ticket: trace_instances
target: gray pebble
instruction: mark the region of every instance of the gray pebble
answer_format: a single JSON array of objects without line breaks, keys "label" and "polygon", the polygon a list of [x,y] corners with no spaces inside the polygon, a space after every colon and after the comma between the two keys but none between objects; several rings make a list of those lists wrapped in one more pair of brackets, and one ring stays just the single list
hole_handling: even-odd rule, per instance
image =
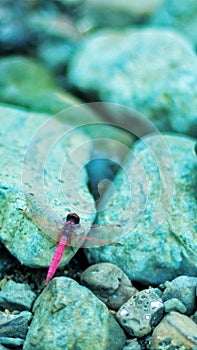
[{"label": "gray pebble", "polygon": [[179,299],[175,298],[172,298],[164,302],[164,310],[167,314],[168,313],[172,311],[177,311],[184,314],[187,310],[185,306]]},{"label": "gray pebble", "polygon": [[36,295],[35,294],[27,284],[17,283],[11,280],[7,281],[1,288],[0,295],[0,305],[2,308],[6,308],[10,310],[30,310],[34,301],[36,297]]},{"label": "gray pebble", "polygon": [[141,347],[137,340],[138,339],[131,339],[133,340],[129,340],[125,343],[128,345],[124,346],[123,350],[141,350]]},{"label": "gray pebble", "polygon": [[132,297],[118,310],[117,317],[118,320],[122,326],[130,335],[138,337],[142,337],[146,335],[151,332],[152,328],[157,324],[158,324],[161,319],[163,315],[163,303],[161,298],[155,293],[153,289],[149,289],[138,292]]},{"label": "gray pebble", "polygon": [[133,287],[129,279],[123,271],[114,264],[106,263],[100,263],[91,266],[84,271],[81,276],[81,283],[85,285],[101,300],[109,307],[113,309],[118,309],[132,296],[137,292],[137,288]]},{"label": "gray pebble", "polygon": [[[165,289],[162,295],[162,299],[165,303],[166,302],[168,301],[167,306],[171,305],[169,303],[171,299],[174,304],[173,299],[179,300],[179,304],[177,304],[178,309],[176,310],[188,315],[191,315],[194,311],[196,307],[196,296],[197,278],[195,277],[183,276],[179,276],[170,282],[166,282],[164,283]],[[185,311],[183,312],[183,306],[185,307]],[[181,307],[181,309],[178,308]]]}]

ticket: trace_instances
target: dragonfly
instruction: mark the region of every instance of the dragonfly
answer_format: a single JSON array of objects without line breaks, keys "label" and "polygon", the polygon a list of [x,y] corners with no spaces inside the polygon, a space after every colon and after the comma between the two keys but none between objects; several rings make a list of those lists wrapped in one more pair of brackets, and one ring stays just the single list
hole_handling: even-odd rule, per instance
[{"label": "dragonfly", "polygon": [[[90,224],[83,224],[81,227],[80,218],[78,214],[72,212],[62,219],[44,203],[39,200],[31,193],[31,194],[26,195],[26,200],[28,207],[28,212],[20,208],[20,210],[33,220],[41,230],[44,233],[52,240],[56,242],[57,246],[49,267],[46,278],[45,285],[47,285],[54,276],[59,265],[66,247],[77,248],[81,247],[86,248],[96,247],[108,245],[121,245],[121,243],[114,240],[113,237],[120,237],[123,228],[118,224],[101,225],[93,224],[90,228]],[[89,230],[90,236],[85,235]]]}]

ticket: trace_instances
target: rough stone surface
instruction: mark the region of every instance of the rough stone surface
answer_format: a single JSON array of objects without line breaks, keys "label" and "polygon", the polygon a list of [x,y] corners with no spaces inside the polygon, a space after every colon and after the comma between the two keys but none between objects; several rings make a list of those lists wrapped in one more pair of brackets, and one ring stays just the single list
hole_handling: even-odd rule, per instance
[{"label": "rough stone surface", "polygon": [[135,144],[130,155],[115,179],[113,185],[106,193],[103,199],[103,211],[101,205],[97,220],[99,224],[122,224],[122,231],[113,239],[123,244],[118,246],[109,246],[96,249],[89,249],[86,253],[90,263],[109,262],[115,264],[125,272],[131,280],[149,284],[159,284],[185,274],[191,276],[197,274],[197,261],[196,218],[197,214],[196,191],[196,184],[197,164],[194,149],[195,140],[189,138],[172,135],[157,135],[144,138]]},{"label": "rough stone surface", "polygon": [[181,0],[165,0],[158,8],[150,20],[149,24],[154,25],[161,27],[169,27],[176,30],[181,33],[190,40],[196,48],[197,42],[196,38],[197,24],[196,18],[197,6],[197,2],[194,0],[187,0],[189,1]]},{"label": "rough stone surface", "polygon": [[26,335],[28,329],[28,325],[32,318],[32,314],[28,311],[21,311],[23,312],[12,314],[7,314],[4,312],[0,312],[0,337],[16,338],[20,338],[24,339]]},{"label": "rough stone surface", "polygon": [[[0,240],[13,255],[23,264],[34,267],[49,265],[55,250],[57,227],[57,223],[62,224],[62,219],[68,212],[75,211],[81,216],[81,224],[87,223],[88,227],[83,234],[87,234],[89,225],[93,221],[95,214],[94,202],[87,185],[88,180],[86,170],[81,168],[88,162],[91,146],[86,142],[87,138],[82,132],[74,130],[69,134],[70,127],[47,115],[25,112],[19,109],[13,109],[6,107],[0,107],[0,115],[2,124],[0,141],[2,146],[0,150],[1,162],[1,186],[0,190],[1,210],[0,222],[1,226],[0,235]],[[65,252],[62,261],[63,266],[72,258],[76,251],[68,247]],[[24,195],[23,191],[27,193],[31,192],[35,194],[30,203]],[[19,208],[26,209],[27,213],[20,212]],[[43,186],[43,177],[44,175],[45,186]],[[16,131],[20,129],[20,133]]]},{"label": "rough stone surface", "polygon": [[196,308],[196,297],[197,279],[196,277],[180,276],[171,281],[172,282],[165,282],[164,287],[165,285],[165,289],[162,295],[162,300],[165,302],[175,298],[179,300],[185,307],[186,309],[184,313],[188,315],[192,314]]},{"label": "rough stone surface", "polygon": [[161,319],[163,315],[163,303],[161,298],[151,289],[149,289],[138,292],[133,296],[118,310],[117,317],[118,320],[122,326],[130,335],[138,337],[142,337],[150,333],[153,327],[158,324]]},{"label": "rough stone surface", "polygon": [[81,283],[85,285],[101,300],[110,308],[114,309],[118,309],[132,296],[137,292],[137,288],[133,287],[128,277],[124,274],[122,270],[115,265],[107,263],[96,264],[91,266],[84,271],[81,276]]},{"label": "rough stone surface", "polygon": [[49,285],[38,298],[34,306],[33,311],[35,314],[28,333],[24,346],[24,350],[45,350],[73,348],[92,350],[111,350],[122,349],[126,339],[124,333],[114,318],[109,312],[106,306],[99,300],[86,288],[81,286],[76,282],[68,278],[62,277],[52,279]]},{"label": "rough stone surface", "polygon": [[135,109],[146,116],[162,131],[173,131],[197,136],[197,90],[196,85],[197,73],[197,59],[195,53],[189,44],[181,36],[169,30],[153,29],[126,30],[124,31],[100,31],[86,39],[76,53],[71,62],[70,66],[69,79],[71,83],[90,96],[92,92],[96,93],[101,101],[108,101],[125,105]]},{"label": "rough stone surface", "polygon": [[171,312],[165,316],[161,322],[156,327],[153,332],[150,349],[153,350],[163,350],[174,349],[181,350],[185,349],[195,350],[197,345],[197,336],[196,338],[197,330],[197,325],[187,316],[180,314],[176,312]]},{"label": "rough stone surface", "polygon": [[2,284],[4,284],[0,286],[1,290],[0,291],[0,305],[2,308],[6,308],[10,310],[30,310],[34,301],[36,297],[36,295],[35,294],[27,284],[17,283],[11,280],[8,281]]}]

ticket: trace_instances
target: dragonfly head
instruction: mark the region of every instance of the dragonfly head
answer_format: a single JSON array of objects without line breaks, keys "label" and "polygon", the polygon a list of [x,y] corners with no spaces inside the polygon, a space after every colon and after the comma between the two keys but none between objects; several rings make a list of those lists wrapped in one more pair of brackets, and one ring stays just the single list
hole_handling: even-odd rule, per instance
[{"label": "dragonfly head", "polygon": [[79,224],[80,220],[80,217],[75,213],[69,213],[65,219],[64,217],[64,221],[67,223],[71,224],[75,224],[75,225]]}]

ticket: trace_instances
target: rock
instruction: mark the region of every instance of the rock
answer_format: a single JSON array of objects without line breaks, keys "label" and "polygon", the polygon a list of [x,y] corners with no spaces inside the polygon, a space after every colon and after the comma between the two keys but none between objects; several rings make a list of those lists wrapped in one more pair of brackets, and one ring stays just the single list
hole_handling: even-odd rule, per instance
[{"label": "rock", "polygon": [[153,327],[158,324],[161,319],[163,315],[163,303],[161,298],[153,291],[155,290],[148,289],[138,292],[133,296],[118,310],[117,317],[118,320],[122,326],[127,332],[130,335],[138,337],[142,337],[150,333]]},{"label": "rock", "polygon": [[30,310],[34,301],[36,297],[36,295],[35,294],[27,284],[17,283],[11,280],[10,280],[6,282],[1,286],[0,295],[0,305],[2,308],[6,308],[10,310]]},{"label": "rock", "polygon": [[129,343],[125,346],[124,346],[123,350],[141,350],[141,347],[138,342],[137,339],[131,339],[133,340],[128,340],[127,343]]},{"label": "rock", "polygon": [[186,314],[187,308],[185,306],[179,299],[175,298],[172,298],[164,302],[164,309],[166,313],[168,313],[172,311],[177,311],[184,314],[185,312]]},{"label": "rock", "polygon": [[197,325],[187,316],[180,314],[176,312],[171,312],[165,316],[161,322],[156,327],[153,332],[150,349],[153,350],[160,350],[175,349],[179,350],[184,349],[196,349],[197,343],[196,335],[197,333]]},{"label": "rock", "polygon": [[157,8],[161,4],[163,0],[153,0],[141,1],[133,0],[131,3],[125,0],[121,1],[114,0],[107,2],[103,0],[99,1],[100,0],[85,0],[85,7],[87,19],[85,16],[85,20],[88,21],[89,25],[93,27],[98,26],[112,27],[127,26],[134,22],[138,22],[151,15]]},{"label": "rock", "polygon": [[86,288],[81,286],[73,280],[64,277],[54,278],[38,298],[34,306],[33,311],[35,314],[29,329],[24,346],[24,350],[29,350],[33,348],[36,350],[50,350],[54,349],[79,348],[89,350],[122,349],[126,339],[124,333],[114,318],[109,312],[106,306],[100,301]]},{"label": "rock", "polygon": [[[90,97],[93,91],[99,100],[118,103],[133,108],[143,114],[148,118],[162,131],[173,131],[197,136],[197,117],[196,113],[197,105],[197,101],[196,97],[197,93],[196,81],[197,77],[197,60],[196,55],[189,44],[179,35],[169,30],[153,29],[99,31],[86,39],[73,57],[70,64],[68,78],[71,83]],[[120,120],[120,115],[118,115],[116,120]],[[182,68],[184,64],[184,71]]]},{"label": "rock", "polygon": [[196,157],[193,151],[195,140],[183,136],[167,135],[156,135],[145,137],[135,144],[129,156],[123,165],[113,182],[113,188],[108,190],[105,194],[98,210],[97,222],[102,225],[111,224],[122,224],[119,233],[114,235],[113,239],[123,245],[109,246],[85,250],[90,264],[101,262],[109,262],[115,264],[127,274],[131,281],[138,281],[143,284],[158,284],[184,274],[192,276],[197,274],[197,259],[196,218],[197,214],[196,193]]},{"label": "rock", "polygon": [[186,2],[183,0],[165,0],[158,8],[152,16],[149,22],[150,25],[155,25],[161,27],[167,27],[175,30],[181,33],[190,40],[195,48],[197,43],[195,32],[196,34],[197,28],[196,16],[197,8],[197,4],[195,0],[190,0]]},{"label": "rock", "polygon": [[[69,211],[76,211],[81,217],[81,225],[86,224],[84,235],[88,233],[88,229],[95,216],[94,201],[88,190],[86,169],[82,169],[89,159],[91,147],[85,134],[74,128],[73,132],[69,132],[70,128],[66,123],[62,123],[55,118],[51,118],[47,115],[25,112],[19,109],[13,109],[5,107],[0,107],[0,116],[2,123],[0,142],[1,146],[1,184],[0,193],[1,213],[0,220],[1,224],[0,239],[11,253],[23,264],[33,267],[49,266],[55,250],[58,222],[62,224],[62,219]],[[73,256],[79,247],[72,249],[68,246],[61,261],[63,267]],[[35,196],[24,196],[24,193],[32,192]],[[43,187],[43,174],[44,172],[45,187]],[[71,157],[65,159],[65,154]],[[25,214],[19,208],[26,210]],[[20,129],[20,133],[16,131]]]},{"label": "rock", "polygon": [[28,325],[31,320],[32,316],[32,314],[28,311],[21,311],[23,312],[12,314],[7,314],[4,312],[0,312],[0,339],[1,337],[12,338],[18,338],[25,339],[26,334],[28,329]]},{"label": "rock", "polygon": [[0,66],[1,74],[0,81],[1,87],[0,98],[1,102],[17,105],[29,109],[41,112],[44,112],[52,114],[56,113],[64,109],[71,107],[75,104],[79,104],[79,100],[68,94],[63,90],[57,87],[55,81],[45,68],[40,65],[33,60],[32,59],[18,56],[12,56],[0,59]]},{"label": "rock", "polygon": [[115,265],[107,263],[99,263],[101,264],[96,264],[89,267],[81,274],[81,283],[88,287],[92,292],[110,308],[114,309],[118,309],[132,296],[137,292],[137,289],[133,287],[128,277],[124,274],[122,270]]},{"label": "rock", "polygon": [[[197,278],[195,277],[183,276],[179,276],[172,281],[170,282],[166,282],[164,283],[165,289],[162,295],[162,300],[165,301],[163,302],[172,300],[175,298],[179,300],[185,307],[186,309],[184,313],[188,315],[192,314],[196,308],[196,298]],[[176,310],[180,312],[182,311],[180,310]]]},{"label": "rock", "polygon": [[0,344],[7,345],[5,346],[10,346],[16,348],[21,347],[24,343],[24,339],[18,338],[12,338],[4,337],[0,337]]}]

